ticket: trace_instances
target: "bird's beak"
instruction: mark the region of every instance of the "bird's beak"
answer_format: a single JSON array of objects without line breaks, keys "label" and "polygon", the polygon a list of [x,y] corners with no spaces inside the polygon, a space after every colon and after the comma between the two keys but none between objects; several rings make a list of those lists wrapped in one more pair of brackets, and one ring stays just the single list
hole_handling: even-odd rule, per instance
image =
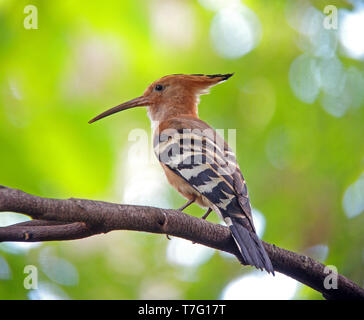
[{"label": "bird's beak", "polygon": [[90,124],[96,121],[113,114],[124,110],[140,106],[145,106],[149,105],[149,103],[148,99],[144,96],[140,96],[140,97],[134,99],[119,105],[108,110],[100,114],[94,118],[89,121]]}]

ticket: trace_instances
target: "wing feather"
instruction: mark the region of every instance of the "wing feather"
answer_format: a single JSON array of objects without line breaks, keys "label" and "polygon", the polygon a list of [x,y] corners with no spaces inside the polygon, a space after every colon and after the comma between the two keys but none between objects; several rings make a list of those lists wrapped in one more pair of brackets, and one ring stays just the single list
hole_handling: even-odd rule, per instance
[{"label": "wing feather", "polygon": [[260,269],[264,269],[274,274],[274,270],[261,242],[256,234],[252,218],[251,207],[246,184],[237,162],[234,154],[225,141],[210,127],[199,119],[173,119],[163,125],[166,129],[154,136],[154,150],[160,162],[165,165],[176,174],[182,178],[199,193],[205,197],[218,211],[229,227],[236,242],[245,263],[255,266]]},{"label": "wing feather", "polygon": [[[246,186],[236,162],[235,156],[223,139],[219,138],[214,130],[210,128],[212,133],[206,133],[206,127],[205,131],[192,129],[166,130],[159,134],[159,139],[154,139],[154,150],[159,160],[175,173],[184,179],[195,189],[221,210],[223,212],[229,210],[229,215],[234,214],[240,218],[248,218],[251,225],[251,211]],[[244,203],[244,207],[240,206]],[[254,226],[250,229],[254,230]]]}]

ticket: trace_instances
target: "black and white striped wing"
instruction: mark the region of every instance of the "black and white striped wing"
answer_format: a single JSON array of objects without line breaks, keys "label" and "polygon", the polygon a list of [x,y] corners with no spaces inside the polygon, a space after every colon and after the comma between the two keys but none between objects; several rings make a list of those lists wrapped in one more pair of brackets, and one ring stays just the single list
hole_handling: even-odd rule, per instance
[{"label": "black and white striped wing", "polygon": [[199,130],[187,129],[176,130],[172,129],[168,129],[159,134],[159,139],[155,142],[154,149],[159,160],[175,173],[184,179],[196,190],[210,201],[214,205],[225,220],[226,216],[230,217],[235,215],[240,218],[248,218],[250,225],[251,215],[251,209],[245,182],[237,165],[235,156],[226,143],[212,129],[203,131]]},{"label": "black and white striped wing", "polygon": [[260,240],[256,235],[252,219],[251,208],[245,181],[237,164],[235,156],[226,143],[210,127],[210,132],[188,129],[175,130],[168,129],[159,134],[154,142],[154,150],[159,160],[175,173],[189,183],[192,187],[209,200],[215,211],[220,214],[230,229],[245,262],[258,268],[274,273],[272,265]]}]

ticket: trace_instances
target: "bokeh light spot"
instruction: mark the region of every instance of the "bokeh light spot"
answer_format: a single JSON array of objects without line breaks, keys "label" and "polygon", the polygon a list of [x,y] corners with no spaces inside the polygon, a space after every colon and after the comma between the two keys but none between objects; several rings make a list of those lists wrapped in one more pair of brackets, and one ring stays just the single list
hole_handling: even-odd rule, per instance
[{"label": "bokeh light spot", "polygon": [[319,83],[320,70],[317,61],[313,58],[306,54],[302,54],[293,61],[291,65],[289,73],[289,77],[290,85],[296,97],[302,101],[310,104],[314,102],[318,96],[320,91],[320,81]]},{"label": "bokeh light spot", "polygon": [[241,57],[254,49],[261,39],[261,25],[259,20],[255,13],[247,7],[240,5],[236,5],[221,10],[217,13],[212,22],[210,32],[213,46],[216,52],[221,56],[225,58],[235,59]]},{"label": "bokeh light spot", "polygon": [[37,289],[30,290],[28,294],[28,298],[31,300],[68,300],[70,299],[68,295],[58,286],[54,284],[47,282],[40,282]]},{"label": "bokeh light spot", "polygon": [[167,47],[174,47],[179,49],[190,47],[194,42],[195,37],[196,21],[193,10],[187,1],[169,0],[160,0],[158,1],[153,1],[151,7],[150,13],[151,27],[155,43],[163,44]]},{"label": "bokeh light spot", "polygon": [[265,229],[266,224],[266,220],[262,212],[254,208],[252,208],[252,210],[253,220],[257,235],[261,238],[263,236]]},{"label": "bokeh light spot", "polygon": [[238,5],[240,4],[240,0],[199,0],[199,3],[204,7],[207,9],[217,11],[230,6],[234,5]]},{"label": "bokeh light spot", "polygon": [[342,203],[344,211],[348,218],[353,218],[355,217],[364,211],[364,172],[359,178],[358,180],[348,187],[344,194],[343,201],[343,203]]},{"label": "bokeh light spot", "polygon": [[363,35],[364,29],[364,6],[360,6],[360,7],[352,12],[345,10],[341,10],[340,21],[341,21],[340,28],[340,41],[344,48],[346,54],[350,57],[356,59],[364,59],[364,39]]},{"label": "bokeh light spot", "polygon": [[168,208],[172,206],[169,199],[168,194],[169,187],[162,171],[154,156],[150,154],[150,147],[147,143],[145,146],[137,147],[133,148],[133,145],[129,150],[126,158],[124,152],[120,153],[118,161],[118,172],[116,176],[116,191],[119,195],[121,202],[130,204],[154,206]]},{"label": "bokeh light spot", "polygon": [[1,256],[0,257],[0,280],[6,280],[11,279],[11,271],[9,266],[6,260]]},{"label": "bokeh light spot", "polygon": [[298,288],[298,282],[289,277],[282,274],[278,273],[273,277],[272,275],[258,271],[255,271],[249,274],[239,277],[228,284],[224,289],[221,296],[222,299],[230,300],[287,300],[293,298]]},{"label": "bokeh light spot", "polygon": [[306,253],[304,254],[306,254],[312,258],[323,263],[327,258],[329,253],[329,249],[327,245],[323,244],[318,244],[313,246],[312,246],[303,251]]},{"label": "bokeh light spot", "polygon": [[327,59],[321,59],[319,63],[320,71],[320,83],[321,87],[324,92],[329,94],[336,95],[338,91],[342,91],[344,87],[345,83],[345,77],[346,77],[344,68],[340,60],[335,56]]},{"label": "bokeh light spot", "polygon": [[168,244],[167,251],[167,260],[171,263],[187,267],[196,267],[202,264],[208,260],[214,254],[215,250],[198,244],[194,244],[190,241],[185,240],[180,238],[172,238]]},{"label": "bokeh light spot", "polygon": [[66,260],[61,258],[54,256],[50,248],[51,247],[47,247],[42,249],[39,255],[39,263],[42,270],[48,277],[51,280],[59,284],[64,285],[70,286],[77,285],[78,281],[78,274],[77,270],[73,265],[73,264]]}]

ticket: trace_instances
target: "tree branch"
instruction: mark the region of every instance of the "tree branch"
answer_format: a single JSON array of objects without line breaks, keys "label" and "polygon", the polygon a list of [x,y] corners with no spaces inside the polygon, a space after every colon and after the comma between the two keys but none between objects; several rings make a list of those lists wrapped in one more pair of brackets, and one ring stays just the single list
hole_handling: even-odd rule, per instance
[{"label": "tree branch", "polygon": [[[62,200],[39,197],[11,188],[0,186],[0,211],[9,211],[25,214],[35,219],[29,221],[0,228],[0,242],[7,241],[18,241],[29,242],[79,239],[114,230],[130,230],[172,235],[233,254],[239,259],[240,255],[228,228],[223,226],[190,216],[180,211],[143,206],[124,205],[105,202],[71,198]],[[289,251],[268,243],[263,242],[275,270],[289,276],[298,281],[322,293],[326,299],[364,299],[364,290],[356,284],[342,275],[337,274],[337,289],[325,289],[324,280],[329,274],[325,266],[309,257]]]}]

